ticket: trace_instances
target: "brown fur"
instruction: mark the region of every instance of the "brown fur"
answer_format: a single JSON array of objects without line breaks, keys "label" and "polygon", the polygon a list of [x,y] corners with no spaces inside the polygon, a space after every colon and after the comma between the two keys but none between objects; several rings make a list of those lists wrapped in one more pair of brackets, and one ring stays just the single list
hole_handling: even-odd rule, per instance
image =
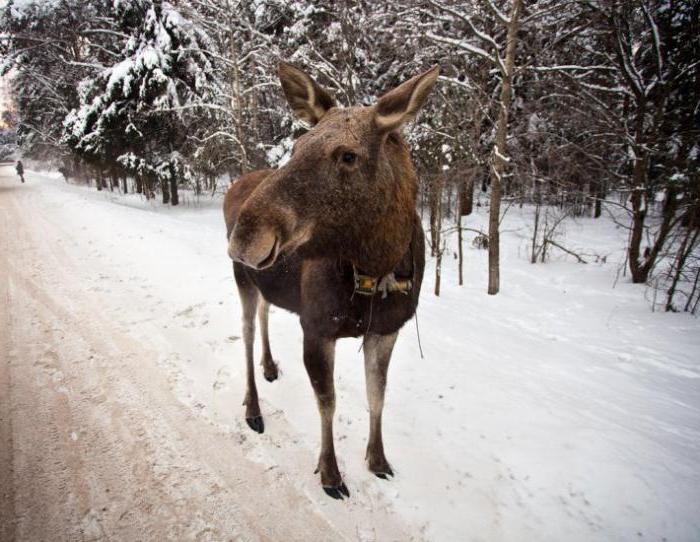
[{"label": "brown fur", "polygon": [[224,203],[224,216],[227,230],[226,237],[230,238],[231,233],[236,222],[242,206],[249,197],[254,189],[274,170],[269,169],[265,170],[260,170],[249,173],[241,177],[235,182],[230,185],[225,196]]},{"label": "brown fur", "polygon": [[[365,335],[365,355],[371,425],[367,454],[368,468],[381,477],[391,474],[381,439],[381,414],[387,370],[397,332],[416,310],[423,275],[425,246],[421,223],[415,211],[418,182],[406,143],[394,129],[414,117],[438,77],[435,69],[413,78],[379,100],[377,107],[333,108],[330,96],[303,72],[285,64],[279,71],[287,97],[298,115],[317,125],[296,141],[291,160],[280,169],[256,171],[243,176],[228,189],[223,205],[230,253],[234,261],[234,273],[243,306],[248,380],[246,398],[246,420],[258,433],[264,430],[252,368],[254,314],[259,298],[299,314],[304,336],[304,362],[317,398],[322,422],[322,446],[319,463],[322,484],[328,494],[339,499],[348,493],[339,473],[333,448],[332,421],[335,406],[333,382],[333,351],[337,338]],[[362,296],[354,291],[353,267],[377,278],[390,273],[414,281],[409,294]],[[268,381],[277,377],[277,370],[267,346],[263,361]],[[264,345],[268,345],[266,305],[261,314]],[[348,152],[356,158],[347,161]]]}]

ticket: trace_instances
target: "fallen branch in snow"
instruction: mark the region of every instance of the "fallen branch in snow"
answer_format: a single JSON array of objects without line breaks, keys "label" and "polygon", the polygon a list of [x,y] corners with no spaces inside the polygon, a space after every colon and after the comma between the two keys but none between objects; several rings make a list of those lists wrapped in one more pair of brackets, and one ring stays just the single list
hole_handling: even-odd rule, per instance
[{"label": "fallen branch in snow", "polygon": [[470,231],[480,235],[485,235],[483,236],[488,237],[488,235],[481,230],[464,226],[459,227],[455,226],[453,227],[447,228],[442,230],[441,232],[443,235],[449,233],[456,232],[459,228],[463,231]]},{"label": "fallen branch in snow", "polygon": [[579,263],[587,264],[588,262],[585,260],[578,254],[568,249],[554,241],[550,239],[545,239],[545,244],[550,244],[558,248],[566,253],[571,255],[575,257]]}]

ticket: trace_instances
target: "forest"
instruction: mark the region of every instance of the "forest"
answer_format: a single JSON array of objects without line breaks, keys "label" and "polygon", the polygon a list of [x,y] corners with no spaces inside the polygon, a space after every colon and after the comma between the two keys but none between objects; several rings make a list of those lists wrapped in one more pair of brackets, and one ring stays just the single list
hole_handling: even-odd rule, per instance
[{"label": "forest", "polygon": [[700,527],[700,1],[682,0],[0,0],[0,540],[141,540],[572,541],[699,541]]},{"label": "forest", "polygon": [[[554,251],[567,254],[583,264],[605,256],[581,254],[569,247],[558,229],[565,219],[582,216],[594,221],[607,211],[628,234],[623,275],[654,290],[653,308],[696,313],[700,299],[700,146],[700,3],[689,0],[426,0],[367,1],[199,0],[9,0],[0,15],[1,74],[8,78],[14,109],[4,120],[14,129],[22,158],[50,164],[70,181],[125,194],[135,192],[166,205],[178,205],[183,190],[212,195],[246,171],[283,165],[295,139],[308,128],[292,116],[279,87],[276,67],[281,59],[306,70],[344,105],[370,105],[375,97],[422,70],[437,64],[441,73],[435,94],[406,133],[421,178],[420,210],[430,228],[428,237],[431,254],[437,261],[436,295],[446,233],[457,232],[461,283],[463,233],[475,234],[474,245],[489,251],[488,294],[499,292],[499,226],[510,205],[533,207],[529,259],[533,264],[546,262]],[[489,208],[488,229],[472,231],[463,222],[477,204]]]}]

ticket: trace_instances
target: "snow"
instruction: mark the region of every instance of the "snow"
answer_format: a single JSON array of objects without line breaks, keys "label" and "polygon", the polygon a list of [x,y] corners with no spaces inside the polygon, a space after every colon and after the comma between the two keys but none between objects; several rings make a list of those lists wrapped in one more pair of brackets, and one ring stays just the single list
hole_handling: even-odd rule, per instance
[{"label": "snow", "polygon": [[[465,287],[456,287],[456,260],[448,252],[443,260],[441,298],[433,296],[434,264],[429,260],[417,318],[425,359],[420,358],[415,322],[409,322],[400,335],[391,365],[384,416],[384,447],[397,476],[388,483],[367,472],[363,461],[368,429],[363,367],[358,340],[339,341],[336,362],[336,452],[352,499],[340,504],[327,500],[312,472],[320,441],[319,418],[301,358],[302,335],[296,316],[273,308],[270,320],[272,352],[283,373],[272,385],[256,374],[267,431],[261,437],[250,432],[242,445],[248,458],[277,470],[311,500],[330,523],[338,520],[338,510],[365,511],[403,523],[416,540],[696,540],[700,539],[700,320],[684,314],[651,313],[642,288],[619,275],[627,232],[606,218],[566,222],[566,247],[607,256],[605,263],[578,264],[562,256],[547,264],[528,264],[531,210],[512,207],[502,223],[501,294],[487,296],[487,254],[465,241]],[[236,435],[243,425],[244,362],[240,309],[228,259],[220,201],[184,194],[182,208],[167,208],[132,195],[124,197],[65,184],[56,177],[29,173],[27,188],[51,203],[51,219],[75,234],[60,247],[84,261],[86,288],[96,288],[103,296],[101,311],[117,323],[128,325],[134,339],[159,356],[158,369],[166,374],[180,401],[220,431]],[[463,222],[472,229],[486,229],[485,204]],[[356,525],[357,538],[372,540],[373,532],[365,525]]]},{"label": "snow", "polygon": [[122,90],[120,97],[124,96],[128,96],[131,91],[131,84],[133,77],[134,68],[135,64],[133,60],[129,58],[118,63],[111,67],[108,71],[109,76],[106,89],[107,93],[111,93],[116,86],[120,86]]},{"label": "snow", "polygon": [[[46,9],[50,9],[59,3],[58,0],[13,0],[11,8],[11,16],[18,18],[30,15],[32,10],[35,10],[41,8]],[[7,2],[0,2],[0,7],[4,7]]]},{"label": "snow", "polygon": [[[270,147],[266,150],[267,163],[271,164],[274,167],[280,167],[287,163],[291,157],[294,142],[291,136],[287,136],[281,140],[278,144]],[[300,125],[299,121],[295,121],[296,126]]]}]

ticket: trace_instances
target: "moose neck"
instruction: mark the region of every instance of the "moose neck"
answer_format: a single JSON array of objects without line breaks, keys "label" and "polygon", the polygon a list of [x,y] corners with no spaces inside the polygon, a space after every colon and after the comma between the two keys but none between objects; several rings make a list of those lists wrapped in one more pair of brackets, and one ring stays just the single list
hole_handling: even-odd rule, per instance
[{"label": "moose neck", "polygon": [[413,234],[417,188],[417,178],[406,146],[397,134],[391,134],[378,153],[375,181],[379,192],[374,202],[369,203],[371,211],[359,206],[356,211],[358,228],[352,228],[357,238],[347,246],[347,252],[342,257],[349,260],[358,268],[369,275],[380,276],[390,273],[401,260],[408,250]]}]

